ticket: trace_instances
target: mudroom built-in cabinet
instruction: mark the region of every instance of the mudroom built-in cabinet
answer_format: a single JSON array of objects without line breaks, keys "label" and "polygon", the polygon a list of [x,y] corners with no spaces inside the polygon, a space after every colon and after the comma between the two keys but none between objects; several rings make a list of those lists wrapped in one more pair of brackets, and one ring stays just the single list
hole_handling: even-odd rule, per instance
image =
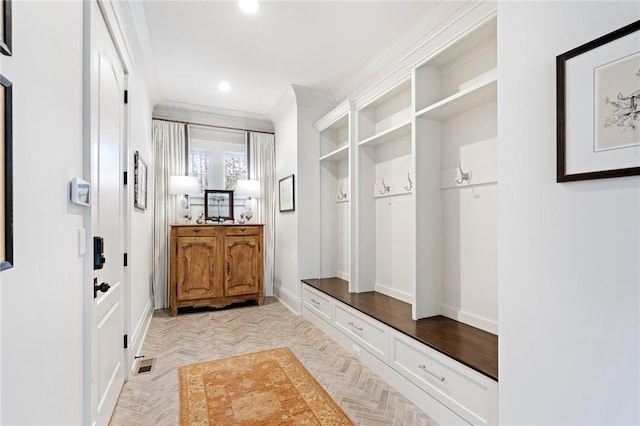
[{"label": "mudroom built-in cabinet", "polygon": [[[316,123],[319,143],[321,227],[319,276],[303,280],[303,314],[342,342],[348,350],[364,359],[408,392],[418,387],[437,404],[430,406],[442,422],[458,419],[470,424],[492,424],[497,422],[497,290],[497,155],[499,143],[497,135],[497,18],[493,12],[469,25],[416,59],[404,74],[398,73],[341,104]],[[449,341],[459,341],[459,346],[446,347]]]}]

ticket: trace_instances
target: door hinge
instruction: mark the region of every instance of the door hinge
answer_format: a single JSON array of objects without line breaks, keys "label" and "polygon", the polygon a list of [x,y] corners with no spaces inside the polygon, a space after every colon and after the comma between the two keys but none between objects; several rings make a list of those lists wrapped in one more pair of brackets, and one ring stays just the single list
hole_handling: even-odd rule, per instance
[{"label": "door hinge", "polygon": [[128,90],[124,90],[124,104],[128,104]]},{"label": "door hinge", "polygon": [[125,171],[123,173],[123,184],[125,187],[128,183],[128,173],[129,172]]},{"label": "door hinge", "polygon": [[126,334],[125,333],[123,341],[123,345],[124,349],[127,349],[128,347],[128,335]]},{"label": "door hinge", "polygon": [[124,253],[124,266],[127,267],[128,265],[128,253]]}]

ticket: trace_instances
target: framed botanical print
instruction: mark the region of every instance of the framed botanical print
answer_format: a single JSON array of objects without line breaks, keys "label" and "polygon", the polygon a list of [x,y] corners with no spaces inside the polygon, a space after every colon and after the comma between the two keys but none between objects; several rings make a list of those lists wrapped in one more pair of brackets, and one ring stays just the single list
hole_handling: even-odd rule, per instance
[{"label": "framed botanical print", "polygon": [[295,180],[294,173],[279,180],[279,211],[284,212],[295,211]]},{"label": "framed botanical print", "polygon": [[640,175],[640,20],[624,27],[562,54],[556,57],[557,89],[557,182]]}]

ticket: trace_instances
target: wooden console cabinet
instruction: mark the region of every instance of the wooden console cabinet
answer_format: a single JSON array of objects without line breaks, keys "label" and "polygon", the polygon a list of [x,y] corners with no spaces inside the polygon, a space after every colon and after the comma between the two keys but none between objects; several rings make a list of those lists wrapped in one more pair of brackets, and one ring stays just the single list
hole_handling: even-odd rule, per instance
[{"label": "wooden console cabinet", "polygon": [[176,317],[179,307],[197,307],[201,306],[222,307],[238,302],[256,300],[259,305],[263,305],[263,225],[178,225],[171,225],[170,272],[170,301],[171,315]]}]

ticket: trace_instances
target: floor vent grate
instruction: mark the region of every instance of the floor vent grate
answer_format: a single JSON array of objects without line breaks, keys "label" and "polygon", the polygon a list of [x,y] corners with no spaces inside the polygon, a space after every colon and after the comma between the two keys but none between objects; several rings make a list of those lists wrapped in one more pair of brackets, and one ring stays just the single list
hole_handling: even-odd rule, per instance
[{"label": "floor vent grate", "polygon": [[155,358],[152,358],[148,359],[143,359],[139,360],[135,370],[135,375],[145,374],[148,373],[152,372],[155,364]]}]

